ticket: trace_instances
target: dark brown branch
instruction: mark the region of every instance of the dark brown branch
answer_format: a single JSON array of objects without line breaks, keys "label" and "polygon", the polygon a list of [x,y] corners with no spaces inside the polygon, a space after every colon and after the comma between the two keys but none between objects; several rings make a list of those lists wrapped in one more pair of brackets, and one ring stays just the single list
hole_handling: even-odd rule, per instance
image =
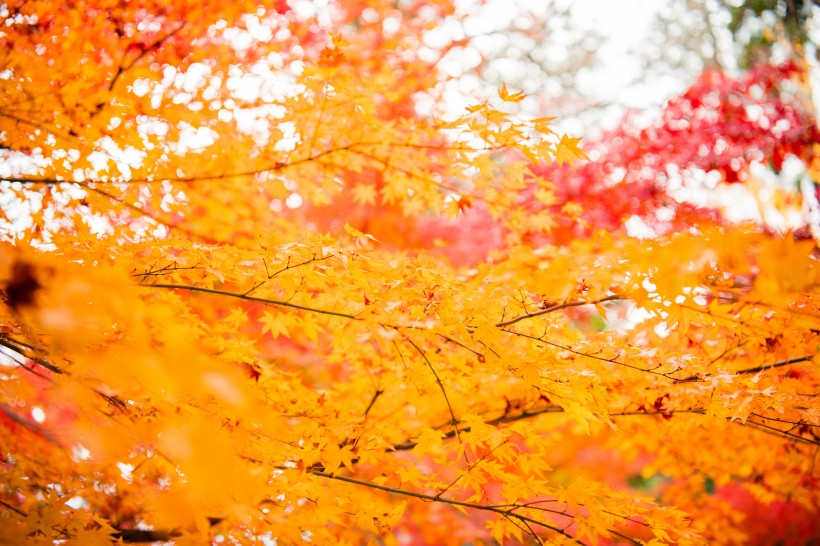
[{"label": "dark brown branch", "polygon": [[0,345],[30,360],[56,374],[62,374],[66,373],[63,369],[39,357],[27,354],[22,348],[22,344],[18,345],[15,341],[3,336],[0,339]]},{"label": "dark brown branch", "polygon": [[[744,375],[753,374],[770,369],[782,367],[798,363],[810,361],[816,356],[814,355],[806,355],[767,365],[763,365],[744,369],[732,372],[733,375]],[[693,382],[705,380],[709,376],[702,377],[695,375],[684,378],[675,380],[675,382],[681,383],[684,382]]]},{"label": "dark brown branch", "polygon": [[[110,535],[114,540],[118,540],[127,543],[137,543],[166,542],[182,535],[182,532],[176,529],[166,530],[121,529],[119,529]],[[6,501],[0,500],[0,505],[13,512],[23,518],[28,518],[29,514],[25,511],[12,505]],[[61,530],[57,530],[60,535],[68,538],[72,538],[71,534]],[[220,521],[209,517],[209,522]]]},{"label": "dark brown branch", "polygon": [[452,406],[442,381],[429,359],[421,349],[413,340],[406,336],[404,336],[405,338],[422,357],[433,374],[446,402],[451,418],[451,423],[454,428],[453,430],[456,437],[461,441],[459,434],[458,421],[456,417]]},{"label": "dark brown branch", "polygon": [[287,163],[277,162],[271,165],[257,169],[237,172],[208,175],[180,177],[167,177],[137,178],[125,180],[95,180],[91,179],[82,181],[50,178],[2,177],[0,182],[40,185],[79,184],[156,184],[165,182],[178,183],[187,183],[222,180],[252,176],[270,172],[281,171],[294,166],[311,162],[332,154],[345,151],[350,151],[358,147],[388,147],[428,149],[474,151],[485,151],[471,148],[450,146],[418,145],[386,142],[358,142],[326,150],[305,158],[292,161]]},{"label": "dark brown branch", "polygon": [[618,360],[619,355],[609,358],[582,352],[560,344],[546,340],[542,337],[533,336],[519,331],[503,328],[500,331],[513,335],[533,340],[579,356],[590,358],[596,360],[613,364],[645,373],[648,373],[669,379],[674,379],[670,377],[668,373],[657,372],[653,369],[643,368],[626,363]]},{"label": "dark brown branch", "polygon": [[543,315],[563,309],[587,305],[594,305],[610,301],[616,301],[624,299],[622,296],[610,296],[599,299],[587,301],[575,301],[558,304],[530,313],[524,314],[508,320],[495,323],[495,327],[502,328],[512,325],[523,320]]},{"label": "dark brown branch", "polygon": [[224,296],[271,305],[287,307],[305,311],[355,320],[360,320],[355,316],[350,314],[339,312],[304,306],[284,301],[267,299],[248,295],[207,288],[188,285],[168,284],[156,283],[158,284],[138,284],[137,286],[148,288],[157,288],[179,290],[184,290],[194,292],[199,292]]},{"label": "dark brown branch", "polygon": [[67,139],[76,139],[77,135],[73,132],[65,133],[35,122],[27,120],[0,110],[0,117],[4,117],[12,120],[20,124],[27,125],[32,127],[38,130],[47,132],[47,133]]},{"label": "dark brown branch", "polygon": [[384,392],[383,390],[376,390],[367,407],[364,411],[364,416],[367,417],[370,411],[374,405],[377,400]]},{"label": "dark brown branch", "polygon": [[749,416],[760,418],[766,420],[778,422],[792,425],[796,427],[801,426],[812,428],[820,428],[820,425],[811,424],[802,420],[796,421],[767,416],[753,412]]},{"label": "dark brown branch", "polygon": [[166,530],[153,530],[131,529],[119,530],[111,535],[114,540],[120,540],[126,543],[139,543],[166,542],[170,541],[177,537],[181,536],[182,532],[176,529]]},{"label": "dark brown branch", "polygon": [[776,368],[802,362],[811,361],[815,355],[805,355],[807,356],[793,358],[780,362],[769,365],[765,365],[741,370],[734,372],[737,375],[741,375],[752,374],[772,368]]},{"label": "dark brown branch", "polygon": [[181,177],[171,178],[163,177],[141,178],[125,180],[87,180],[83,181],[65,180],[50,178],[33,179],[29,178],[7,177],[0,178],[1,182],[28,184],[56,185],[63,184],[79,184],[84,186],[91,184],[150,184],[166,182],[179,183],[186,183],[232,179],[258,175],[263,173],[280,171],[293,166],[310,162],[331,154],[347,150],[363,143],[352,144],[324,151],[309,157],[287,163],[277,162],[272,165],[257,169],[232,173],[226,173],[211,175]]},{"label": "dark brown branch", "polygon": [[519,521],[529,523],[546,528],[571,540],[578,544],[585,544],[564,530],[547,522],[537,520],[514,512],[514,508],[503,508],[491,505],[483,505],[414,492],[357,479],[316,470],[311,472],[313,475],[379,490],[399,495],[411,497],[432,502],[437,502],[476,510],[496,513],[508,519],[513,518]]},{"label": "dark brown branch", "polygon": [[35,435],[59,447],[64,447],[56,437],[42,427],[36,422],[29,419],[19,414],[6,404],[0,403],[0,413],[2,413],[9,419]]},{"label": "dark brown branch", "polygon": [[[522,412],[511,415],[503,415],[485,422],[496,427],[498,425],[536,417],[548,413],[563,413],[564,409],[560,406],[555,405],[551,405],[533,410],[526,410]],[[667,416],[676,413],[686,413],[705,414],[705,410],[700,408],[693,409],[661,411],[641,411],[609,413],[609,417],[640,415],[663,415]],[[403,451],[412,449],[418,444],[410,439],[385,449],[388,451]],[[456,434],[452,430],[444,433],[444,438],[451,438]],[[469,432],[472,427],[462,427],[460,432]]]},{"label": "dark brown branch", "polygon": [[743,425],[747,425],[773,435],[782,437],[784,436],[791,441],[818,446],[820,446],[820,441],[812,440],[785,430],[758,422],[748,418],[745,422],[739,421],[731,421]]},{"label": "dark brown branch", "polygon": [[[43,349],[23,344],[10,339],[4,336],[0,336],[0,346],[5,347],[21,357],[29,360],[58,375],[72,376],[71,372],[61,368],[43,358],[31,354],[20,348],[24,346],[33,351],[45,353]],[[93,387],[88,387],[96,394],[102,398],[112,406],[123,412],[127,411],[127,406],[122,400],[115,396],[109,395]],[[22,362],[12,355],[6,354],[11,358],[23,369],[48,381],[53,383],[54,379],[43,374]],[[14,346],[17,342],[21,346]]]},{"label": "dark brown branch", "polygon": [[208,236],[196,232],[185,227],[168,221],[157,215],[123,199],[96,187],[88,185],[89,184],[84,182],[77,184],[89,191],[96,193],[122,205],[136,212],[141,215],[151,219],[158,223],[171,229],[175,229],[179,231],[208,243],[215,244],[217,241]]},{"label": "dark brown branch", "polygon": [[[493,426],[536,417],[549,413],[564,413],[562,406],[551,405],[533,410],[528,410],[512,415],[503,415],[485,422]],[[742,426],[747,425],[758,428],[762,431],[793,441],[815,445],[820,445],[819,442],[752,420],[743,421],[728,419],[727,420]],[[706,415],[706,410],[702,408],[691,408],[689,409],[646,411],[628,411],[608,413],[608,417],[649,416],[660,416],[667,418],[675,414],[685,414]],[[418,444],[412,440],[407,440],[389,447],[386,452],[411,450]],[[751,414],[761,419],[770,419],[794,425],[805,424],[770,418],[759,414]],[[455,437],[455,431],[451,430],[444,433],[443,439]],[[469,432],[472,427],[461,427],[460,432]]]},{"label": "dark brown branch", "polygon": [[162,46],[162,44],[172,37],[184,28],[187,22],[183,21],[179,26],[167,34],[145,48],[133,59],[126,65],[120,64],[108,87],[109,92],[113,90],[120,76],[129,70],[138,62],[147,55]]},{"label": "dark brown branch", "polygon": [[14,512],[22,517],[28,517],[28,514],[22,510],[6,502],[7,501],[0,500],[0,505],[1,505]]}]

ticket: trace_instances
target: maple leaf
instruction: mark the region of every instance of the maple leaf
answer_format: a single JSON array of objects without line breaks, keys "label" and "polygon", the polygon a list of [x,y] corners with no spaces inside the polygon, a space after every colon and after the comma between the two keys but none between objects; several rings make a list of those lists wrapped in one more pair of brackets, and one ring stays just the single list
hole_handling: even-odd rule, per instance
[{"label": "maple leaf", "polygon": [[287,336],[288,332],[287,328],[290,321],[287,316],[280,313],[265,311],[260,321],[262,328],[261,332],[264,333],[270,332],[271,337],[275,339],[282,335]]},{"label": "maple leaf", "polygon": [[518,92],[513,94],[509,94],[506,85],[502,82],[502,87],[499,89],[498,94],[501,99],[506,102],[511,102],[516,103],[522,101],[527,96],[523,94],[523,91]]},{"label": "maple leaf", "polygon": [[431,453],[440,449],[442,445],[442,439],[444,435],[439,431],[427,429],[422,431],[416,439],[416,444],[414,450],[421,454]]},{"label": "maple leaf", "polygon": [[553,192],[544,188],[539,188],[535,190],[534,197],[539,201],[545,205],[549,206],[557,204],[557,198]]},{"label": "maple leaf", "polygon": [[314,342],[318,342],[318,336],[322,329],[312,318],[308,316],[303,316],[299,322],[299,326],[300,330],[309,340]]},{"label": "maple leaf", "polygon": [[572,138],[562,134],[561,138],[555,147],[555,157],[558,164],[561,165],[566,164],[573,165],[576,160],[581,159],[585,160],[590,158],[579,146],[580,138]]},{"label": "maple leaf", "polygon": [[375,205],[377,194],[375,187],[369,184],[356,184],[352,189],[354,203],[364,205]]},{"label": "maple leaf", "polygon": [[378,240],[373,236],[369,234],[366,234],[362,232],[357,230],[351,226],[347,223],[345,223],[344,228],[347,233],[352,236],[357,238],[364,239],[368,239],[378,243]]}]

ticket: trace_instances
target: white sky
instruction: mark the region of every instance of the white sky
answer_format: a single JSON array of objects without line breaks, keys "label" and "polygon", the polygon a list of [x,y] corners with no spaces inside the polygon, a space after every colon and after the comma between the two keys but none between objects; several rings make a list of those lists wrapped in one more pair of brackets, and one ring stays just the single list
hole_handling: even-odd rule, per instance
[{"label": "white sky", "polygon": [[[678,78],[662,77],[644,78],[645,72],[634,52],[640,50],[647,37],[658,10],[667,6],[670,0],[555,0],[559,4],[572,5],[573,24],[565,32],[575,34],[594,31],[606,37],[606,44],[597,54],[601,62],[594,70],[580,70],[577,85],[584,93],[604,102],[612,102],[632,108],[644,108],[661,105],[666,99],[683,90],[688,83]],[[541,0],[489,0],[480,9],[480,16],[471,17],[465,25],[465,30],[472,36],[508,29],[523,12],[545,16],[549,5]],[[464,97],[478,92],[487,95],[487,82],[479,82],[468,76],[452,84],[445,100],[454,112],[459,112],[472,101]],[[451,53],[439,66],[445,73],[455,76],[483,61],[477,51],[468,49]],[[459,26],[446,24],[428,35],[428,43],[434,46],[444,44],[451,38],[459,39],[464,37]],[[533,94],[540,93],[538,76],[528,81],[527,76],[521,77],[520,66],[508,63],[509,77],[502,73],[500,78],[509,84],[512,80],[524,81],[524,91]],[[593,121],[593,126],[614,127],[624,112],[624,108],[614,107],[600,111],[601,116]],[[583,122],[559,115],[560,129],[576,134],[588,134],[590,119]],[[464,11],[474,12],[475,0],[463,0],[458,3]],[[555,112],[537,112],[541,115],[555,115]],[[490,42],[481,35],[483,45]],[[565,31],[559,28],[556,33]]]}]

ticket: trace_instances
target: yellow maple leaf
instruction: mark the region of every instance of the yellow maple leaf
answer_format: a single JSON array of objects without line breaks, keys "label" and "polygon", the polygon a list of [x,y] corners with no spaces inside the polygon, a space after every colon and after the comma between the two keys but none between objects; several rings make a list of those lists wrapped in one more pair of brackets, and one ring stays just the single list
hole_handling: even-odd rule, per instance
[{"label": "yellow maple leaf", "polygon": [[534,191],[534,196],[538,201],[547,206],[555,205],[557,202],[557,198],[553,192],[544,188],[539,188]]},{"label": "yellow maple leaf", "polygon": [[579,217],[583,212],[583,208],[578,203],[572,202],[568,202],[561,208],[561,212],[567,215],[573,217]]},{"label": "yellow maple leaf", "polygon": [[440,431],[429,428],[427,428],[420,433],[416,440],[416,445],[413,451],[423,454],[431,453],[440,449],[442,445],[442,438],[444,435]]},{"label": "yellow maple leaf", "polygon": [[303,316],[300,322],[300,328],[307,338],[314,342],[318,342],[318,334],[323,330],[312,318],[308,316]]},{"label": "yellow maple leaf", "polygon": [[555,158],[559,165],[568,164],[573,165],[576,159],[589,159],[588,155],[579,147],[581,138],[572,138],[564,134],[556,145],[555,152]]},{"label": "yellow maple leaf", "polygon": [[352,189],[353,199],[354,202],[361,205],[375,205],[377,193],[375,188],[373,185],[360,183],[355,185]]},{"label": "yellow maple leaf", "polygon": [[341,33],[330,33],[331,42],[334,48],[342,48],[350,45],[350,43],[342,37]]},{"label": "yellow maple leaf", "polygon": [[344,228],[346,232],[350,235],[354,237],[359,238],[369,239],[375,242],[379,241],[372,235],[364,233],[356,229],[349,225],[349,223],[345,223]]},{"label": "yellow maple leaf", "polygon": [[287,325],[289,318],[286,314],[265,311],[260,321],[263,325],[262,329],[262,333],[270,332],[272,338],[276,339],[281,335],[288,336]]}]

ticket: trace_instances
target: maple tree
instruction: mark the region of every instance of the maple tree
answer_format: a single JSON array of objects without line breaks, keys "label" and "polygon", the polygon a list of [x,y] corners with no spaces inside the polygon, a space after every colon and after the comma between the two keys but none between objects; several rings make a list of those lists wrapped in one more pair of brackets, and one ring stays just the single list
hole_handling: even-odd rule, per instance
[{"label": "maple tree", "polygon": [[[585,153],[577,137],[555,133],[550,117],[530,119],[515,112],[524,95],[502,85],[495,98],[454,114],[446,109],[437,62],[456,42],[433,48],[424,34],[458,13],[449,2],[430,0],[397,3],[342,0],[317,13],[310,2],[224,2],[217,7],[190,1],[13,2],[1,5],[0,116],[2,226],[0,334],[0,541],[11,544],[146,542],[212,543],[532,543],[737,544],[750,539],[754,527],[736,497],[806,517],[776,539],[795,544],[818,536],[810,526],[818,505],[818,351],[820,271],[813,238],[752,224],[732,225],[720,213],[683,203],[660,181],[686,169],[718,172],[726,183],[741,183],[752,161],[778,162],[789,153],[814,166],[816,122],[783,91],[804,72],[794,64],[761,67],[739,79],[708,72],[650,128],[624,126]],[[629,238],[623,226],[628,215],[640,216],[657,230],[652,239]]]}]

